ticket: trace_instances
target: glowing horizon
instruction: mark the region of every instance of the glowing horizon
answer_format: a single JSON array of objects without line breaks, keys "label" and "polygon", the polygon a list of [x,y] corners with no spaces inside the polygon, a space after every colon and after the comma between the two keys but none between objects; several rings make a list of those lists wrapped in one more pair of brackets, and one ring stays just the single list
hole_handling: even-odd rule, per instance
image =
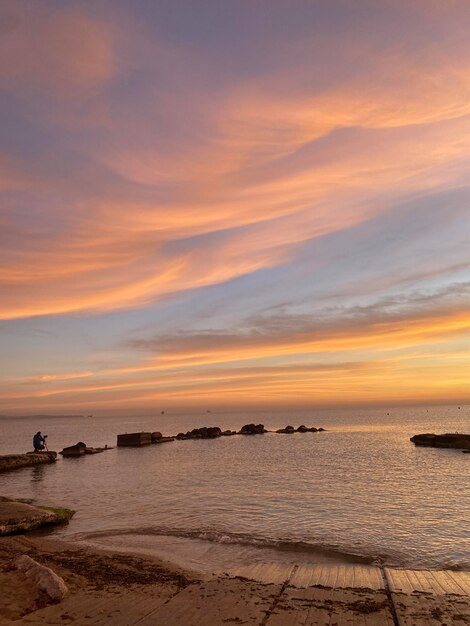
[{"label": "glowing horizon", "polygon": [[0,343],[0,414],[164,409],[171,407],[341,406],[418,403],[470,402],[470,79],[469,6],[464,0],[445,2],[359,0],[353,8],[347,0],[271,2],[268,8],[256,3],[176,0],[170,3],[122,0],[99,2],[43,0],[5,1],[0,9],[0,78],[2,86],[0,146]]}]

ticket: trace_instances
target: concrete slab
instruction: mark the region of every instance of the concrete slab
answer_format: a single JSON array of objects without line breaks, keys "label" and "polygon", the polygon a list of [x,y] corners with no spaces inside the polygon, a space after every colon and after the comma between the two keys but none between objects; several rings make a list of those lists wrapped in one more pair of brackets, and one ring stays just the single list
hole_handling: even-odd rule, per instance
[{"label": "concrete slab", "polygon": [[74,624],[86,626],[110,625],[115,626],[128,626],[134,624],[163,605],[176,592],[165,586],[155,585],[148,589],[130,590],[124,594],[104,592],[78,592],[64,599],[60,604],[50,605],[34,612],[13,623],[18,624],[28,624],[34,626],[44,624],[52,626],[67,624]]},{"label": "concrete slab", "polygon": [[384,572],[390,591],[399,626],[441,626],[442,624],[460,626],[470,623],[470,572],[395,569],[385,568]]},{"label": "concrete slab", "polygon": [[470,599],[468,596],[444,595],[436,595],[420,592],[415,592],[411,594],[407,594],[399,592],[392,592],[392,599],[399,626],[441,626],[445,624],[447,626],[464,626],[470,624]]},{"label": "concrete slab", "polygon": [[382,591],[341,589],[327,589],[312,587],[305,589],[289,588],[284,591],[265,623],[268,626],[394,626],[394,621],[386,593]]},{"label": "concrete slab", "polygon": [[175,596],[163,606],[136,623],[140,626],[219,626],[225,624],[259,625],[264,623],[265,618],[281,589],[279,585],[264,585],[231,579],[219,579],[189,586]]}]

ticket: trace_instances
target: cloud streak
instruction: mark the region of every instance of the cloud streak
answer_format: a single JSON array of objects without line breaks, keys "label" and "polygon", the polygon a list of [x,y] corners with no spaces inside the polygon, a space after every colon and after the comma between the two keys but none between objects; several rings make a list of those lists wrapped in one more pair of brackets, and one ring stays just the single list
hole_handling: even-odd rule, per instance
[{"label": "cloud streak", "polygon": [[[113,388],[130,401],[151,402],[152,368],[168,377],[161,387],[162,397],[197,399],[197,394],[245,398],[257,388],[263,399],[284,389],[289,398],[308,391],[308,381],[332,364],[323,355],[336,353],[341,382],[348,391],[357,376],[380,382],[382,374],[402,386],[398,366],[385,366],[393,351],[430,350],[448,342],[450,355],[455,353],[454,339],[468,337],[468,292],[455,286],[468,283],[470,111],[468,16],[465,3],[361,2],[357,12],[345,1],[302,3],[287,15],[284,3],[273,2],[269,20],[249,4],[222,7],[207,0],[201,3],[199,20],[190,19],[186,3],[175,2],[172,8],[123,1],[93,5],[79,1],[67,6],[44,0],[4,3],[1,8],[0,75],[5,95],[0,112],[9,122],[0,130],[0,319],[6,329],[17,328],[22,353],[26,353],[24,329],[36,324],[50,332],[61,321],[81,337],[87,327],[89,351],[67,336],[72,354],[80,354],[81,367],[70,366],[54,344],[54,367],[23,363],[22,388],[31,388],[32,397],[60,403],[87,397],[97,402]],[[15,376],[4,384],[5,402],[12,407],[22,397],[8,395]],[[117,363],[96,367],[97,354],[112,354]],[[352,352],[358,353],[365,370],[348,369]],[[243,360],[246,374],[227,370]],[[334,371],[324,373],[333,394]],[[13,343],[8,342],[10,359],[18,361]],[[416,293],[435,293],[435,299],[417,298]],[[103,330],[112,317],[105,346]],[[400,290],[409,307],[397,301]],[[426,374],[415,374],[424,385]],[[444,294],[453,289],[453,301]]]}]

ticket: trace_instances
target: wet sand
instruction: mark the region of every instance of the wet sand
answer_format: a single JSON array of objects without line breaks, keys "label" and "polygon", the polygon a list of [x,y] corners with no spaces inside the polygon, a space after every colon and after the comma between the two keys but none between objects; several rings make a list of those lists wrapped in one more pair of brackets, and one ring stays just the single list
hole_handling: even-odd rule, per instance
[{"label": "wet sand", "polygon": [[[339,564],[300,565],[272,563],[257,563],[226,575],[199,574],[179,568],[170,563],[140,555],[119,553],[63,542],[47,536],[18,535],[0,538],[0,625],[15,624],[109,624],[115,626],[137,624],[141,626],[217,626],[227,624],[255,624],[260,626],[333,625],[379,625],[402,626],[470,624],[470,572],[439,572],[390,569],[367,565]],[[36,590],[29,579],[13,567],[14,559],[21,554],[27,554],[62,577],[69,588],[69,594],[59,603],[53,604],[43,593]]]}]

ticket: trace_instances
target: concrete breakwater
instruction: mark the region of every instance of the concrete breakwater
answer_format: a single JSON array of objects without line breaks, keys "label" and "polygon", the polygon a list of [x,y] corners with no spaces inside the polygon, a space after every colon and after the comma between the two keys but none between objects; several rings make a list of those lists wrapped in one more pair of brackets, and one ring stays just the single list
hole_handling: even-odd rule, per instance
[{"label": "concrete breakwater", "polygon": [[0,473],[12,470],[26,467],[30,467],[42,464],[53,463],[56,461],[57,453],[53,451],[48,451],[46,452],[19,454],[13,454],[0,456]]},{"label": "concrete breakwater", "polygon": [[143,432],[119,434],[117,437],[117,445],[120,447],[138,447],[153,444],[158,444],[177,440],[200,439],[211,439],[230,436],[241,435],[259,435],[271,432],[279,434],[312,433],[321,432],[325,431],[325,428],[308,427],[301,425],[296,428],[289,425],[282,429],[275,431],[270,431],[266,430],[263,424],[245,424],[239,431],[233,430],[226,430],[222,431],[220,427],[215,426],[196,428],[186,432],[181,432],[174,436],[169,437],[165,437],[159,432]]}]

